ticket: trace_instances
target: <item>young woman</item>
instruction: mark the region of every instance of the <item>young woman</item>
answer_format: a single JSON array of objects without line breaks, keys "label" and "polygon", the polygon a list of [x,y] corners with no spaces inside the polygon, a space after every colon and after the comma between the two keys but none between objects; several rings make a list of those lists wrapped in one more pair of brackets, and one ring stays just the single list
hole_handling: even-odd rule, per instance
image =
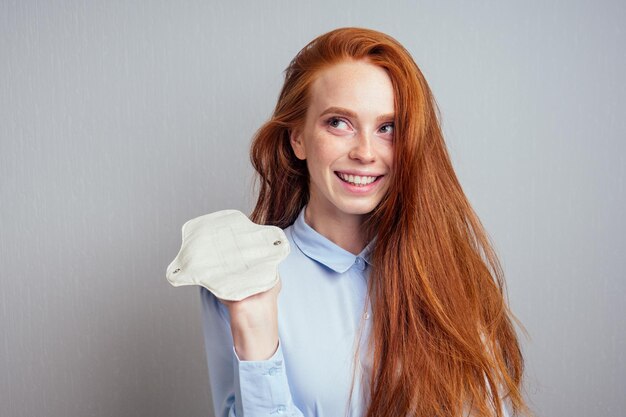
[{"label": "young woman", "polygon": [[424,416],[503,416],[506,402],[516,415],[526,409],[520,392],[523,362],[509,310],[504,301],[502,271],[480,223],[469,204],[454,173],[439,126],[434,99],[424,78],[408,52],[392,37],[372,30],[344,27],[318,37],[299,52],[286,70],[285,81],[272,118],[258,130],[251,148],[251,160],[260,177],[260,193],[251,219],[257,223],[283,227],[292,251],[279,266],[280,282],[272,289],[237,302],[223,302],[202,288],[205,342],[213,401],[217,416]]}]

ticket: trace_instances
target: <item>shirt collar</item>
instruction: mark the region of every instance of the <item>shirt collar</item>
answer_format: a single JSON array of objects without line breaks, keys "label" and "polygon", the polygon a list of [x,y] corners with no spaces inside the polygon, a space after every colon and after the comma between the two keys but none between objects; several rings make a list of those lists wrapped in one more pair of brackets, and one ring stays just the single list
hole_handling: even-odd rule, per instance
[{"label": "shirt collar", "polygon": [[339,273],[344,273],[354,264],[358,257],[364,259],[367,264],[371,265],[370,258],[374,245],[374,239],[357,255],[351,253],[340,247],[316,231],[310,226],[306,222],[304,218],[305,206],[299,214],[291,229],[294,242],[301,251],[308,257],[318,262]]}]

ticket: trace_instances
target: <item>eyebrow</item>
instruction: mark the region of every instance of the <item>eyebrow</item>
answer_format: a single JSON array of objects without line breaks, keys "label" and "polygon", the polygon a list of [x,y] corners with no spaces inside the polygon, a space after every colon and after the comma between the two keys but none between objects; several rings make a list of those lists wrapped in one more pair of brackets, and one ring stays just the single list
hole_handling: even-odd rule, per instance
[{"label": "eyebrow", "polygon": [[[348,117],[353,118],[357,118],[357,114],[348,109],[339,107],[329,107],[318,116],[321,117],[327,114],[337,114]],[[381,115],[376,118],[376,121],[379,122],[389,120],[394,120],[396,114],[392,113]]]}]

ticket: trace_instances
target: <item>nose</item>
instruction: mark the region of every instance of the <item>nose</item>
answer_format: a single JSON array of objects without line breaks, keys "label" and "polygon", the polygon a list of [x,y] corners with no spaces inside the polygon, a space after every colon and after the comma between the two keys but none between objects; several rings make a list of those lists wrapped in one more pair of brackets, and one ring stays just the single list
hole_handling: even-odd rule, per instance
[{"label": "nose", "polygon": [[362,163],[369,163],[374,162],[376,158],[372,145],[372,139],[369,135],[365,134],[360,134],[355,137],[356,140],[349,153],[349,158],[360,161]]}]

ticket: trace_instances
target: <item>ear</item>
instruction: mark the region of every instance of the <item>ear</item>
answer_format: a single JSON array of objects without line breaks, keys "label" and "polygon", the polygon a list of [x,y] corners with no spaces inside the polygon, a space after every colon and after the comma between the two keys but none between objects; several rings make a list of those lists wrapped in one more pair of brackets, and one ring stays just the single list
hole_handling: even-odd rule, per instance
[{"label": "ear", "polygon": [[302,160],[306,160],[306,153],[302,133],[300,129],[292,129],[289,134],[290,136],[290,143],[292,147],[294,153],[298,159]]}]

